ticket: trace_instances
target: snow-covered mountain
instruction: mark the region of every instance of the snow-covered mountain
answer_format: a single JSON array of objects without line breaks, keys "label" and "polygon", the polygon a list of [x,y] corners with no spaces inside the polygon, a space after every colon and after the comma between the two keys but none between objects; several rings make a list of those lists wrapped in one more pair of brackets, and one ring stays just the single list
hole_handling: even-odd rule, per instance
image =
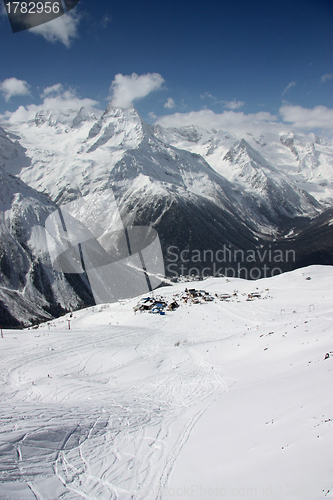
[{"label": "snow-covered mountain", "polygon": [[[77,112],[71,110],[62,113],[51,111],[39,112],[33,121],[11,125],[11,129],[21,134],[21,141],[26,149],[32,164],[20,169],[19,177],[34,188],[48,193],[55,202],[60,203],[104,189],[107,185],[118,191],[148,189],[150,197],[155,189],[159,198],[163,192],[189,198],[196,195],[213,201],[229,211],[236,212],[242,219],[246,210],[247,221],[251,220],[273,231],[281,216],[294,217],[298,215],[316,215],[320,210],[319,204],[280,171],[272,165],[244,139],[238,142],[227,138],[230,143],[219,165],[211,159],[213,145],[204,155],[210,162],[211,166],[195,152],[191,155],[191,144],[180,144],[176,147],[169,144],[171,134],[158,127],[154,128],[145,123],[134,109],[116,109],[109,105],[100,119],[82,109]],[[17,165],[11,165],[7,161],[7,170],[17,174]],[[192,141],[197,141],[197,135],[187,134]],[[205,151],[201,148],[200,155]]]},{"label": "snow-covered mountain", "polygon": [[[210,165],[219,173],[230,180],[235,180],[249,190],[248,177],[241,172],[245,165],[251,163],[251,167],[259,169],[265,166],[276,170],[279,176],[293,186],[310,194],[321,203],[331,206],[333,202],[333,144],[332,140],[321,138],[312,133],[306,134],[285,133],[279,134],[268,131],[258,136],[250,131],[246,134],[238,135],[213,129],[207,130],[194,126],[177,129],[165,129],[156,125],[155,130],[156,135],[163,140],[180,148],[195,152],[203,156]],[[234,162],[237,158],[238,169]]]},{"label": "snow-covered mountain", "polygon": [[[134,108],[118,109],[109,105],[103,114],[97,115],[82,109],[42,110],[31,121],[12,121],[5,123],[0,135],[1,163],[8,173],[15,175],[32,188],[46,195],[59,206],[81,199],[79,213],[71,212],[91,229],[92,205],[95,213],[104,214],[111,207],[115,196],[124,226],[152,226],[158,231],[166,264],[166,272],[173,277],[189,273],[195,262],[195,272],[207,268],[206,251],[210,252],[210,273],[214,274],[216,255],[223,249],[256,252],[258,248],[268,247],[275,240],[273,249],[278,250],[276,241],[283,241],[283,251],[298,249],[297,239],[310,223],[330,208],[333,198],[332,157],[333,145],[312,135],[306,136],[284,135],[277,137],[270,134],[258,137],[251,134],[242,137],[215,130],[209,131],[193,127],[178,129],[166,129],[146,124]],[[328,250],[333,246],[330,222],[322,225]],[[282,271],[297,266],[297,259],[287,263],[280,257],[279,264]],[[260,254],[259,261],[272,263],[271,252]],[[317,255],[311,263],[321,264],[322,253],[309,252],[311,256]],[[242,258],[241,266],[250,269],[253,262]],[[226,258],[232,268],[237,268],[238,262]],[[102,238],[114,238],[106,231]],[[113,194],[108,203],[107,192]],[[306,250],[302,255],[306,260],[308,256]]]},{"label": "snow-covered mountain", "polygon": [[[44,227],[46,218],[58,207],[44,195],[31,188],[18,178],[7,173],[0,166],[0,318],[1,327],[25,325],[48,319],[89,302],[89,289],[80,276],[72,277],[63,274],[52,269],[47,250]],[[6,156],[11,162],[13,158],[24,159],[24,152],[20,146],[14,143],[7,137],[1,136],[1,149],[6,151]]]}]

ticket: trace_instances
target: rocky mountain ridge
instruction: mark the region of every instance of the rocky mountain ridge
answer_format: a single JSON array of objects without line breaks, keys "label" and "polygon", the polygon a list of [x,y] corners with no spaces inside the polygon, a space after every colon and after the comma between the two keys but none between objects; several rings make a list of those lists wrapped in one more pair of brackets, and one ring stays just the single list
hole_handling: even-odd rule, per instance
[{"label": "rocky mountain ridge", "polygon": [[[108,203],[108,191],[115,197],[122,222],[127,227],[138,225],[154,227],[158,231],[164,257],[166,274],[173,278],[186,274],[199,273],[214,274],[218,262],[199,259],[188,262],[180,256],[206,251],[215,256],[222,249],[245,252],[267,247],[278,252],[291,250],[302,255],[302,262],[330,264],[329,252],[332,245],[331,212],[333,145],[312,135],[299,137],[292,134],[279,137],[247,135],[243,137],[221,131],[186,127],[182,129],[166,129],[146,124],[134,108],[118,109],[109,105],[103,114],[96,116],[83,108],[75,110],[44,110],[27,122],[6,123],[0,131],[0,160],[2,168],[2,193],[0,210],[4,221],[16,216],[23,233],[10,232],[4,222],[1,226],[3,267],[11,270],[8,276],[2,270],[1,287],[3,310],[13,311],[13,291],[28,300],[26,306],[22,305],[22,314],[15,312],[13,318],[22,320],[26,307],[26,322],[37,320],[47,308],[58,307],[59,311],[77,308],[93,299],[85,275],[69,276],[54,272],[47,262],[47,249],[32,236],[38,226],[42,227],[48,214],[65,204],[81,200],[72,214],[91,229],[93,213],[108,216],[110,221],[101,237],[104,241],[115,237],[112,229],[111,198]],[[35,282],[30,270],[34,262],[39,262],[41,285],[29,293],[29,286]],[[233,261],[227,263],[236,273],[240,265],[250,273],[255,263]],[[297,267],[297,258],[292,262],[278,261],[281,271]],[[323,249],[315,240],[318,230],[316,223],[318,217],[321,236],[326,235]],[[308,249],[300,251],[299,243],[305,231]],[[15,253],[30,262],[25,267]],[[35,303],[42,309],[34,316]],[[277,265],[269,260],[263,264]],[[24,280],[19,278],[23,268]],[[43,302],[47,293],[50,299]],[[16,245],[14,254],[10,247]]]}]

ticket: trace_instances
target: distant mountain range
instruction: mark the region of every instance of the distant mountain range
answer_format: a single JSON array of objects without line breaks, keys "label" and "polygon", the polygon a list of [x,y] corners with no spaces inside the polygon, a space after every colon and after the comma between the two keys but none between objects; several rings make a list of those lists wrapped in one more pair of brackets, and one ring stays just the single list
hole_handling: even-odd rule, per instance
[{"label": "distant mountain range", "polygon": [[3,123],[0,132],[0,310],[2,326],[15,326],[37,322],[92,303],[93,299],[86,274],[64,274],[52,268],[43,231],[46,218],[60,207],[71,204],[72,214],[91,230],[99,222],[93,219],[93,213],[110,219],[97,239],[101,244],[116,239],[111,215],[112,199],[108,200],[108,192],[115,196],[124,227],[151,226],[157,230],[162,246],[166,276],[175,279],[183,275],[233,274],[255,279],[291,269],[310,264],[332,264],[333,184],[333,143],[313,135],[271,134],[256,136],[250,132],[243,136],[215,130],[205,130],[194,126],[177,129],[165,129],[145,123],[135,109],[116,109],[109,105],[101,117],[84,110],[44,110],[27,122]]}]

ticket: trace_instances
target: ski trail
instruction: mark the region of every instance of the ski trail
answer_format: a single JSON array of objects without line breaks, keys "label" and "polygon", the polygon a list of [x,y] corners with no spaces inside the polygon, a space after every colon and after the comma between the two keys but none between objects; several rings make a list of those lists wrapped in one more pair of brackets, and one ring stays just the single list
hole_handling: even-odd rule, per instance
[{"label": "ski trail", "polygon": [[[147,333],[126,331],[122,335],[106,336],[97,342],[88,337],[84,346],[71,346],[66,359],[62,354],[67,343],[65,338],[58,355],[54,350],[38,367],[28,352],[26,360],[8,371],[5,397],[6,406],[0,417],[2,428],[0,435],[0,480],[8,492],[5,499],[25,498],[27,485],[39,500],[49,500],[46,491],[55,490],[54,499],[71,500],[84,499],[95,500],[162,499],[178,456],[188,439],[196,423],[209,406],[226,391],[226,385],[213,367],[205,362],[194,346],[181,345],[175,348],[174,343],[162,341],[166,334],[167,324],[163,322],[163,328],[156,329],[147,337]],[[14,483],[20,492],[11,496],[10,489]]]},{"label": "ski trail", "polygon": [[[55,468],[57,475],[70,491],[80,493],[83,497],[91,495],[95,498],[138,499],[152,498],[161,499],[171,473],[181,450],[186,443],[195,424],[209,406],[215,402],[226,390],[226,386],[220,377],[213,372],[211,366],[207,365],[193,349],[185,348],[175,359],[171,358],[159,375],[122,391],[122,398],[126,396],[127,401],[114,408],[102,433],[95,431],[96,422],[85,439],[77,448],[60,451]],[[182,426],[179,430],[179,420]]]}]

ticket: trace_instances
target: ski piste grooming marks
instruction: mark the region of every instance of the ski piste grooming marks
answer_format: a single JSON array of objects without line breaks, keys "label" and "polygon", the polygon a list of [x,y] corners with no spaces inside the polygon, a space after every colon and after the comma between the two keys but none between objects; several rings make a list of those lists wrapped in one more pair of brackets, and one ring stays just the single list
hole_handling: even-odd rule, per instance
[{"label": "ski piste grooming marks", "polygon": [[[177,496],[198,499],[243,497],[251,490],[253,498],[279,500],[286,498],[330,499],[332,434],[331,396],[332,370],[332,268],[328,266],[314,266],[254,282],[235,278],[211,278],[204,281],[204,292],[179,283],[158,290],[168,304],[177,299],[179,307],[163,315],[132,312],[140,297],[91,307],[27,330],[4,330],[4,338],[0,339],[3,356],[0,368],[0,498],[8,500],[106,500],[171,500]],[[215,297],[214,302],[203,298]]]}]

